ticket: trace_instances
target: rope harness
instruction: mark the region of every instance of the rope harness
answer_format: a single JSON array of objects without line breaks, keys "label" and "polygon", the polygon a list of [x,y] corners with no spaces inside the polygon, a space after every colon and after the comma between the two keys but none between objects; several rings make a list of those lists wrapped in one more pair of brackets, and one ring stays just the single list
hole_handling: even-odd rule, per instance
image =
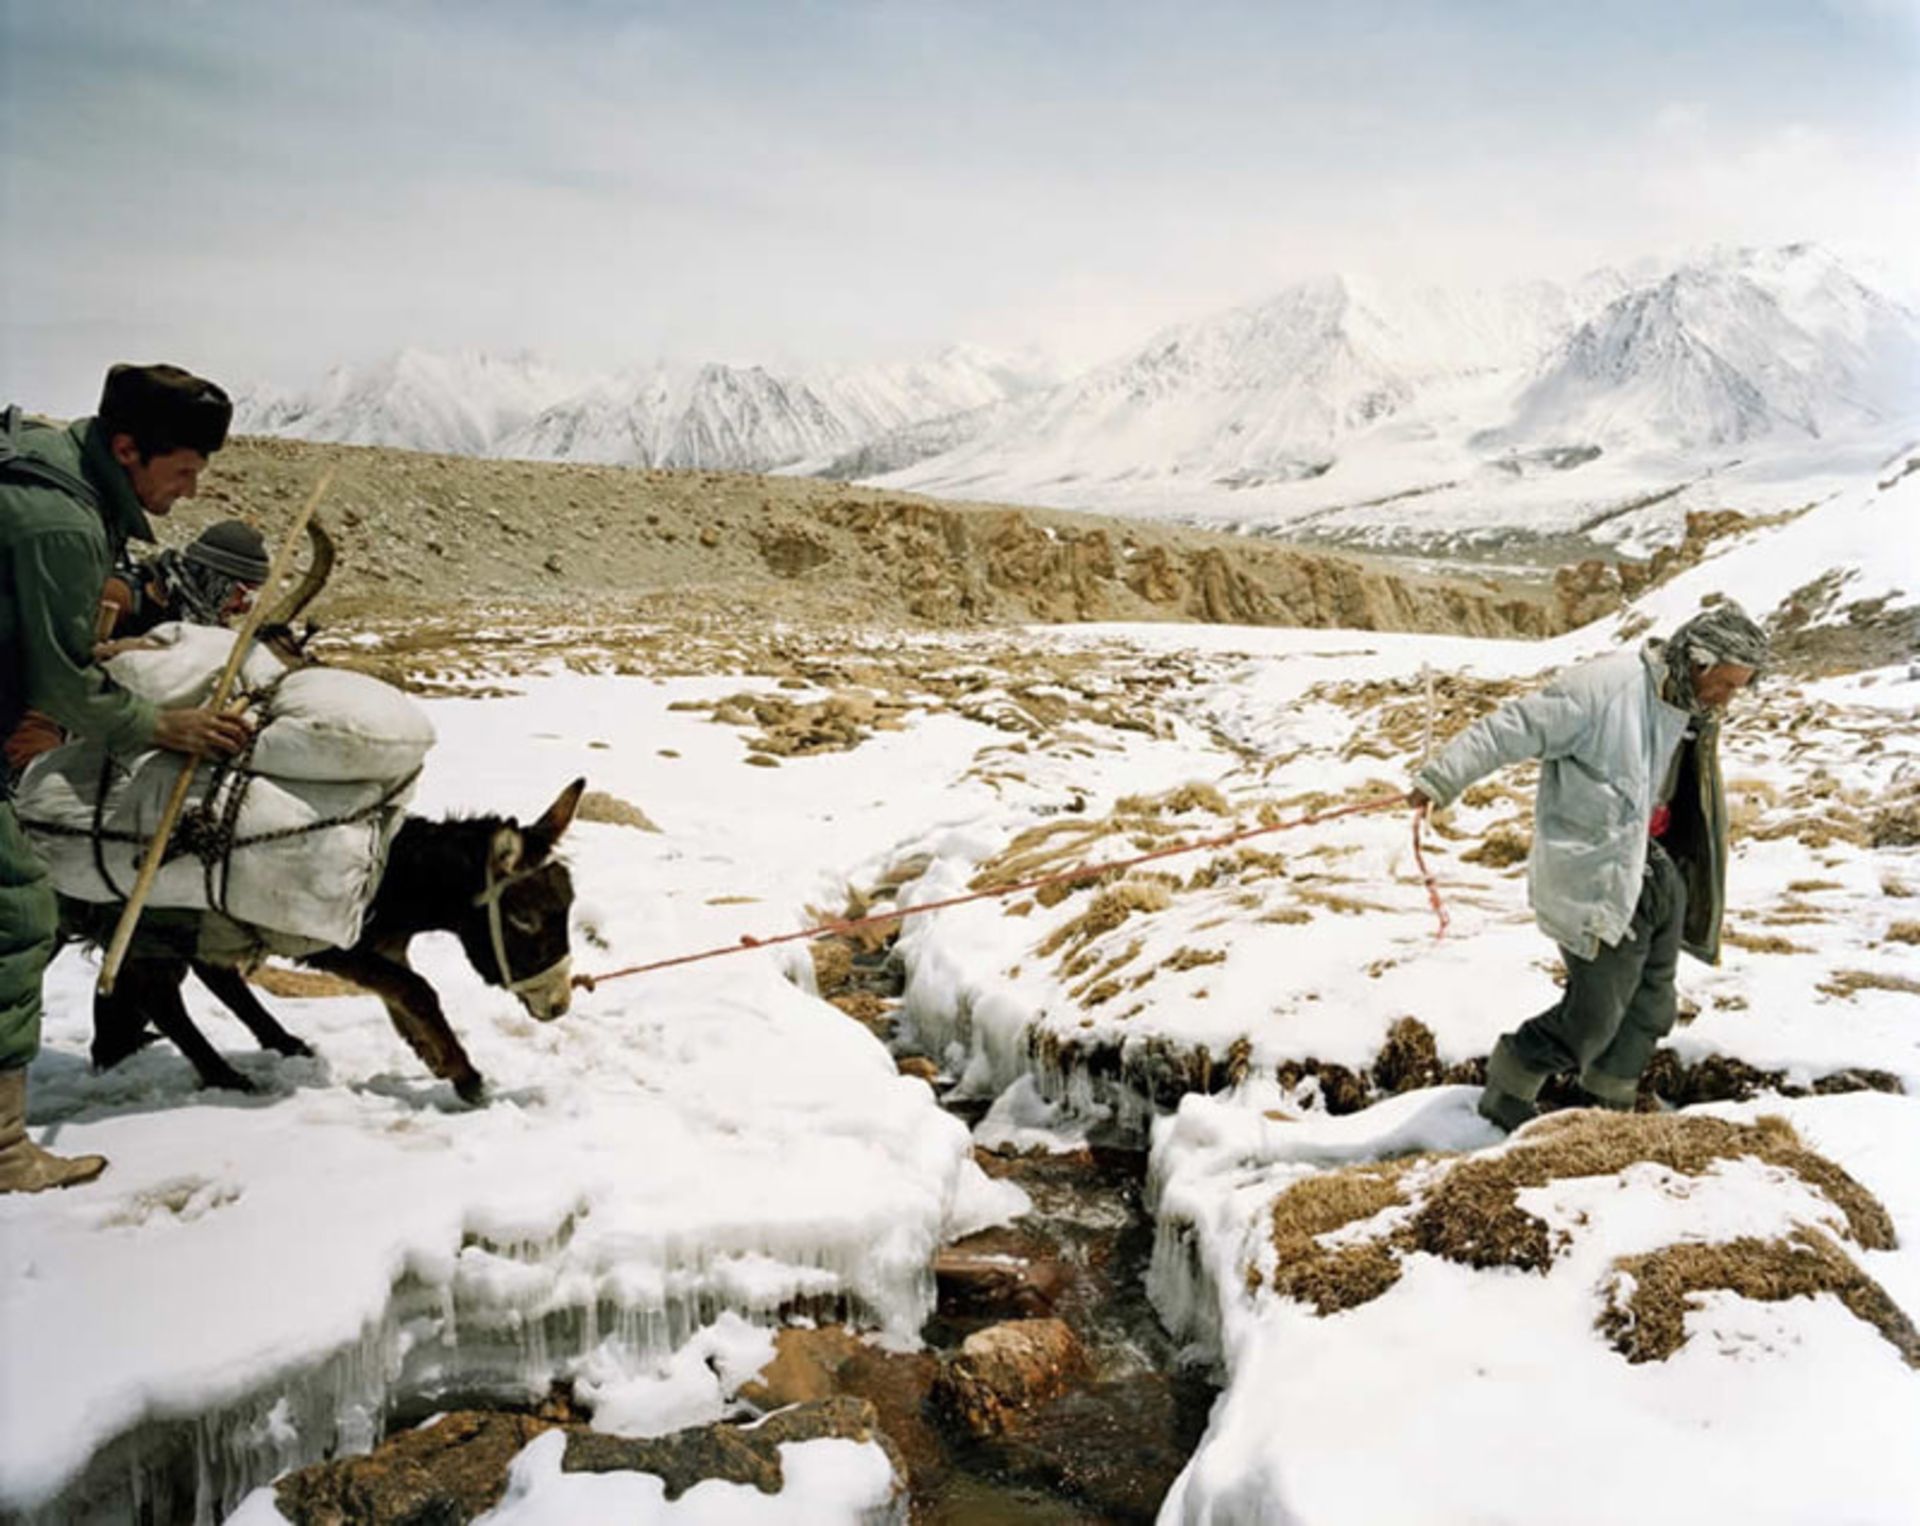
[{"label": "rope harness", "polygon": [[[1260,836],[1315,825],[1347,816],[1405,807],[1403,796],[1389,796],[1319,812],[1310,812],[1290,820],[1217,837],[1174,845],[1121,860],[1084,866],[1012,884],[853,919],[833,919],[808,928],[761,939],[746,934],[734,944],[600,973],[573,975],[572,985],[591,991],[604,982],[823,935],[845,935],[861,928],[899,922],[905,918],[983,900],[1002,898],[1057,884],[1083,882],[1172,856],[1233,845]],[[1414,814],[1412,830],[1415,862],[1437,920],[1436,941],[1445,937],[1451,922],[1435,879],[1427,865],[1421,839],[1422,813]]]},{"label": "rope harness", "polygon": [[503,989],[517,996],[528,990],[552,983],[557,972],[568,963],[570,956],[564,953],[561,958],[536,973],[517,980],[513,978],[502,925],[501,901],[506,891],[516,884],[536,877],[553,867],[545,863],[497,877],[489,856],[485,889],[473,897],[471,905],[486,907],[490,937]]}]

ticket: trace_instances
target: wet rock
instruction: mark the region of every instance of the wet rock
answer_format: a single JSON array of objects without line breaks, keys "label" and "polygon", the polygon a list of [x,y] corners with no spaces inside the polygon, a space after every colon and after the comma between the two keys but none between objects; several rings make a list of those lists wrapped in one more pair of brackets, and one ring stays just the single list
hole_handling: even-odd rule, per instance
[{"label": "wet rock", "polygon": [[1033,1254],[1018,1232],[991,1229],[939,1251],[934,1262],[940,1314],[949,1318],[1022,1316],[1028,1318],[1052,1314],[1057,1300],[1071,1279],[1070,1270],[1056,1257]]},{"label": "wet rock", "polygon": [[[1005,1476],[1080,1500],[1104,1521],[1114,1523],[1153,1522],[1168,1490],[1198,1444],[1206,1422],[1205,1385],[1195,1378],[1146,1373],[1068,1394],[1039,1408],[1018,1430],[998,1439],[991,1451],[996,1470]],[[1183,1386],[1196,1389],[1194,1394],[1180,1394]]]},{"label": "wet rock", "polygon": [[947,1469],[946,1448],[924,1413],[940,1367],[932,1354],[887,1352],[864,1342],[840,1325],[811,1329],[785,1329],[776,1335],[776,1356],[757,1377],[740,1388],[740,1397],[761,1411],[849,1396],[871,1405],[879,1428],[895,1448],[917,1495],[934,1487]]},{"label": "wet rock", "polygon": [[904,1488],[905,1464],[880,1429],[875,1408],[864,1400],[835,1396],[783,1409],[750,1427],[723,1423],[691,1428],[656,1438],[626,1438],[585,1431],[570,1431],[562,1465],[563,1472],[644,1472],[662,1477],[669,1501],[709,1478],[750,1485],[765,1493],[778,1493],[784,1481],[778,1448],[784,1443],[836,1438],[878,1443],[885,1449]]},{"label": "wet rock", "polygon": [[369,1455],[313,1465],[288,1475],[276,1486],[275,1501],[280,1513],[297,1526],[456,1526],[489,1511],[504,1494],[510,1462],[530,1441],[551,1427],[551,1421],[520,1414],[462,1412],[446,1415],[433,1424],[392,1437]]},{"label": "wet rock", "polygon": [[971,1433],[982,1437],[998,1434],[1014,1426],[1039,1405],[1062,1394],[1086,1371],[1087,1359],[1078,1337],[1062,1320],[1047,1318],[1003,1322],[970,1335],[946,1364],[940,1379],[940,1395]]}]

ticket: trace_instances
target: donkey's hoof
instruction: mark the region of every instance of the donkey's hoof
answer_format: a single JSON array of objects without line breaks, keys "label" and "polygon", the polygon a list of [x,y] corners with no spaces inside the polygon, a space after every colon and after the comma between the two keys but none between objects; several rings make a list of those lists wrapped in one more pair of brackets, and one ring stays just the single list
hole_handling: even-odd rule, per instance
[{"label": "donkey's hoof", "polygon": [[484,1102],[486,1095],[486,1083],[484,1077],[476,1073],[470,1073],[454,1081],[455,1092],[464,1103],[477,1106]]},{"label": "donkey's hoof", "polygon": [[304,1041],[290,1034],[283,1034],[275,1038],[271,1038],[265,1041],[263,1046],[284,1057],[293,1058],[309,1058],[315,1056],[316,1051]]},{"label": "donkey's hoof", "polygon": [[232,1067],[223,1067],[217,1070],[204,1071],[200,1077],[203,1088],[228,1090],[246,1094],[258,1093],[259,1088],[251,1079]]}]

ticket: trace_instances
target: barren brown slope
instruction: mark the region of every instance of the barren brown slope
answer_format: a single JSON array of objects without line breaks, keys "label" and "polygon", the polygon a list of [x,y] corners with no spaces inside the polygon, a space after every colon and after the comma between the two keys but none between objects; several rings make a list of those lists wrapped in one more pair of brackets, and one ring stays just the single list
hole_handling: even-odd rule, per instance
[{"label": "barren brown slope", "polygon": [[1168,620],[1459,632],[1478,635],[1546,635],[1563,627],[1562,610],[1550,600],[1485,583],[1412,576],[1353,556],[1308,552],[1229,535],[1049,510],[961,504],[801,478],[490,460],[242,437],[217,456],[197,500],[180,506],[165,536],[178,540],[208,520],[238,514],[274,535],[328,464],[338,471],[322,513],[341,545],[339,566],[320,613],[419,611],[500,598],[542,602],[611,596],[664,605],[719,600],[757,613],[854,615],[946,625],[1008,621]]}]

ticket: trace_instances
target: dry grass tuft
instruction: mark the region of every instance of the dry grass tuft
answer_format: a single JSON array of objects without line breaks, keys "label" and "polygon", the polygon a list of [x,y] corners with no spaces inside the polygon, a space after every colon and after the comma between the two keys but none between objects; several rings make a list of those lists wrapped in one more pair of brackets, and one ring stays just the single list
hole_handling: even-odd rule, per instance
[{"label": "dry grass tuft", "polygon": [[1395,1093],[1441,1084],[1445,1070],[1438,1058],[1435,1038],[1431,1030],[1413,1016],[1403,1016],[1392,1025],[1372,1067],[1375,1084],[1385,1093]]},{"label": "dry grass tuft", "polygon": [[1806,946],[1794,943],[1778,934],[1760,934],[1748,933],[1729,928],[1722,931],[1722,943],[1751,952],[1774,954],[1804,954],[1812,951]]},{"label": "dry grass tuft", "polygon": [[1817,989],[1825,994],[1840,998],[1850,998],[1862,990],[1877,990],[1907,994],[1920,995],[1920,982],[1909,977],[1874,971],[1850,970],[1835,970],[1827,980],[1820,983]]},{"label": "dry grass tuft", "polygon": [[1483,836],[1479,844],[1461,855],[1462,861],[1497,869],[1507,868],[1525,862],[1530,854],[1531,833],[1518,823],[1504,822],[1491,827]]},{"label": "dry grass tuft", "polygon": [[1347,895],[1309,883],[1294,882],[1294,893],[1299,901],[1345,915],[1358,915],[1388,910],[1379,903]]},{"label": "dry grass tuft", "polygon": [[1123,817],[1179,814],[1198,810],[1222,817],[1232,816],[1232,810],[1219,790],[1213,786],[1200,783],[1187,783],[1157,796],[1125,796],[1116,802],[1114,815]]},{"label": "dry grass tuft", "polygon": [[1204,950],[1182,946],[1161,963],[1160,969],[1182,971],[1225,962],[1228,954],[1223,950]]},{"label": "dry grass tuft", "polygon": [[1167,909],[1172,903],[1171,891],[1162,879],[1137,878],[1122,881],[1101,891],[1083,914],[1053,931],[1037,951],[1043,956],[1049,956],[1070,944],[1076,950],[1120,926],[1135,912],[1150,913]]},{"label": "dry grass tuft", "polygon": [[1400,1277],[1400,1263],[1389,1240],[1375,1239],[1334,1247],[1320,1246],[1319,1237],[1371,1217],[1405,1201],[1399,1183],[1411,1161],[1399,1161],[1310,1176],[1291,1185],[1272,1205],[1272,1238],[1278,1258],[1273,1284],[1277,1293],[1310,1304],[1322,1316],[1370,1302],[1388,1290]]},{"label": "dry grass tuft", "polygon": [[1914,789],[1902,798],[1882,807],[1873,817],[1868,834],[1868,840],[1874,848],[1912,846],[1920,844],[1920,789]]},{"label": "dry grass tuft", "polygon": [[1685,1318],[1694,1295],[1723,1289],[1753,1300],[1772,1302],[1830,1293],[1892,1344],[1910,1367],[1920,1368],[1920,1333],[1891,1297],[1828,1236],[1803,1226],[1786,1239],[1766,1240],[1746,1236],[1723,1244],[1682,1244],[1615,1260],[1608,1300],[1595,1325],[1632,1364],[1665,1359],[1686,1344]]},{"label": "dry grass tuft", "polygon": [[[1785,1119],[1768,1115],[1749,1125],[1694,1115],[1623,1115],[1591,1109],[1549,1115],[1517,1135],[1505,1151],[1451,1161],[1422,1157],[1438,1169],[1413,1192],[1403,1179],[1413,1161],[1365,1165],[1312,1177],[1292,1185],[1275,1201],[1273,1237],[1280,1261],[1273,1283],[1277,1291],[1310,1303],[1322,1314],[1364,1303],[1394,1285],[1403,1256],[1420,1251],[1478,1269],[1505,1267],[1544,1272],[1550,1268],[1565,1238],[1519,1205],[1518,1193],[1564,1179],[1614,1175],[1646,1161],[1694,1177],[1723,1160],[1752,1157],[1795,1175],[1833,1204],[1845,1221],[1844,1235],[1867,1249],[1892,1249],[1896,1243],[1891,1218],[1879,1201],[1836,1164],[1806,1149]],[[1410,1215],[1370,1237],[1354,1236],[1335,1248],[1319,1244],[1320,1237],[1402,1203],[1411,1204]]]},{"label": "dry grass tuft", "polygon": [[1895,1242],[1891,1219],[1883,1206],[1844,1170],[1805,1148],[1786,1120],[1768,1115],[1749,1125],[1688,1115],[1622,1115],[1582,1109],[1550,1116],[1529,1127],[1504,1154],[1465,1161],[1429,1192],[1410,1228],[1417,1248],[1477,1267],[1508,1266],[1545,1271],[1557,1250],[1546,1223],[1517,1206],[1515,1193],[1562,1179],[1615,1174],[1638,1162],[1650,1162],[1696,1177],[1718,1160],[1751,1156],[1795,1174],[1829,1199],[1846,1219],[1852,1239],[1871,1249],[1891,1249]]},{"label": "dry grass tuft", "polygon": [[1920,921],[1896,921],[1888,927],[1884,941],[1911,944],[1920,944]]}]

